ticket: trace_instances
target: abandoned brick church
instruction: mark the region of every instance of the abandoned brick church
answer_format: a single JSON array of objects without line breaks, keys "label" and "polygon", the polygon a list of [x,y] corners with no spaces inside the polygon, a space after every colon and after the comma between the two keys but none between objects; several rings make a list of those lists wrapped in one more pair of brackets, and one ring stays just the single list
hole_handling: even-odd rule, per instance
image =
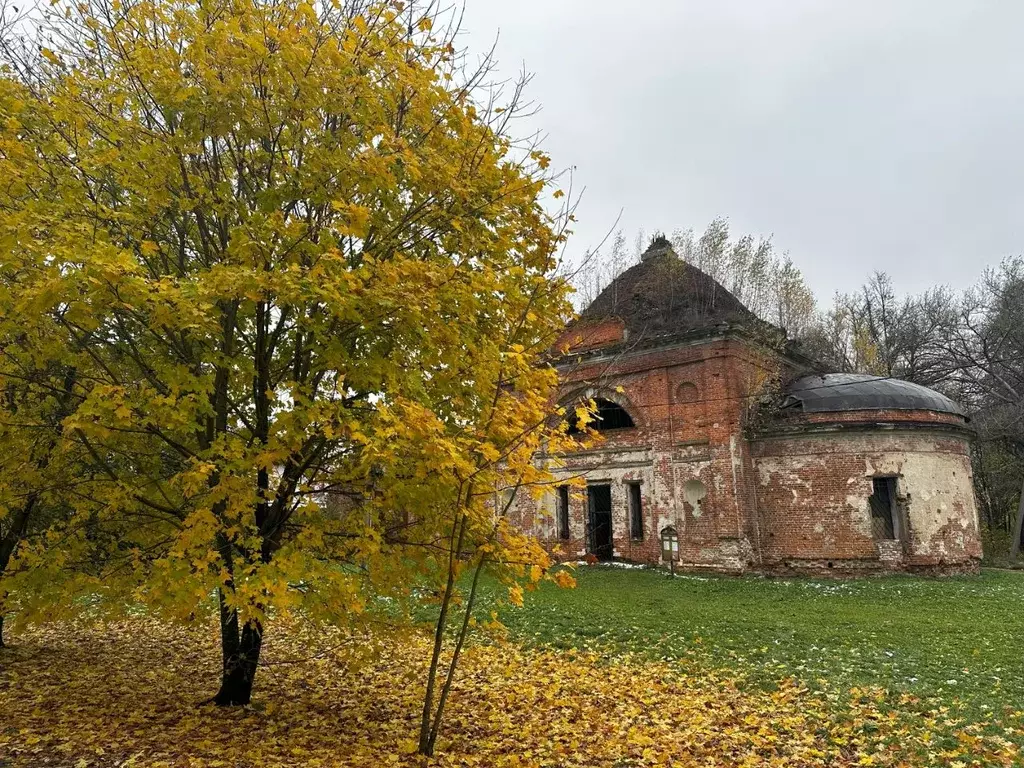
[{"label": "abandoned brick church", "polygon": [[[593,398],[599,407],[596,425],[603,439],[570,455],[541,457],[560,479],[542,499],[518,498],[513,512],[519,523],[565,559],[587,556],[664,564],[663,541],[680,568],[725,571],[852,573],[895,570],[941,573],[976,571],[981,551],[969,453],[970,431],[960,406],[937,392],[908,382],[865,375],[821,373],[785,343],[782,332],[758,319],[711,277],[679,258],[665,239],[657,238],[636,264],[611,283],[567,330],[559,363],[563,404]],[[573,478],[585,480],[585,487],[568,485]]]}]

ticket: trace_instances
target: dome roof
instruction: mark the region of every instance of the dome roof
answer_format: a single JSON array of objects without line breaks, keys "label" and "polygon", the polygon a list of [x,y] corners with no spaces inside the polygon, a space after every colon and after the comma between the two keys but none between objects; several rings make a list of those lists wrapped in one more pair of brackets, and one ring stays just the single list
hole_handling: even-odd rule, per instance
[{"label": "dome roof", "polygon": [[642,256],[640,263],[628,269],[611,282],[580,315],[576,325],[584,326],[614,318],[622,320],[631,341],[654,336],[673,335],[726,323],[730,324],[765,325],[731,293],[705,272],[679,258],[666,238],[657,236]]},{"label": "dome roof", "polygon": [[783,408],[799,408],[806,413],[818,413],[863,410],[926,410],[966,417],[961,407],[949,398],[929,388],[898,379],[863,374],[831,373],[805,376],[794,381],[786,387]]}]

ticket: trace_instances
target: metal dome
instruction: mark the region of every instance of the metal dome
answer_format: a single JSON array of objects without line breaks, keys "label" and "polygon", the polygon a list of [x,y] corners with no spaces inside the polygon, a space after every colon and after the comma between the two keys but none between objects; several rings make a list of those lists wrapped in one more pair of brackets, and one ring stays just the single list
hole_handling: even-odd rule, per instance
[{"label": "metal dome", "polygon": [[966,418],[963,409],[951,399],[929,388],[898,379],[862,374],[831,373],[820,375],[809,375],[796,380],[787,387],[783,408],[798,408],[807,413],[815,413],[866,410],[926,410],[952,414]]}]

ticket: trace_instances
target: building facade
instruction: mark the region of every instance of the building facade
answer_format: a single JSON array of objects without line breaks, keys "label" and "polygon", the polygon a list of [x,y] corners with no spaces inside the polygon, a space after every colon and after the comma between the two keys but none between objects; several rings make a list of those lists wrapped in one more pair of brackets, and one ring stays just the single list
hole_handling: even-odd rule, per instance
[{"label": "building facade", "polygon": [[518,498],[513,511],[519,525],[538,536],[559,558],[576,559],[587,556],[654,564],[667,562],[662,542],[675,541],[673,558],[681,569],[725,571],[849,573],[895,570],[948,573],[976,571],[981,553],[969,452],[971,434],[962,410],[948,398],[916,384],[871,376],[813,373],[811,363],[786,348],[781,332],[757,319],[717,282],[677,257],[667,242],[657,238],[638,264],[611,283],[566,332],[559,361],[564,405],[593,400],[599,408],[593,425],[601,438],[571,454],[540,457],[558,478],[541,499]]}]

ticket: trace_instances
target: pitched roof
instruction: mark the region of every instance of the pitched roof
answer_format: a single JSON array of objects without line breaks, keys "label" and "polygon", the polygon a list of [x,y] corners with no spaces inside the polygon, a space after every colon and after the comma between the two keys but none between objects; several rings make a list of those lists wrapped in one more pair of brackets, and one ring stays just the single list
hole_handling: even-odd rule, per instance
[{"label": "pitched roof", "polygon": [[576,325],[582,327],[613,318],[619,318],[624,324],[631,342],[659,336],[673,336],[702,329],[709,329],[724,324],[760,327],[765,325],[733,295],[709,275],[678,257],[668,240],[657,236],[642,256],[640,263],[628,269],[611,282],[580,315]]}]

